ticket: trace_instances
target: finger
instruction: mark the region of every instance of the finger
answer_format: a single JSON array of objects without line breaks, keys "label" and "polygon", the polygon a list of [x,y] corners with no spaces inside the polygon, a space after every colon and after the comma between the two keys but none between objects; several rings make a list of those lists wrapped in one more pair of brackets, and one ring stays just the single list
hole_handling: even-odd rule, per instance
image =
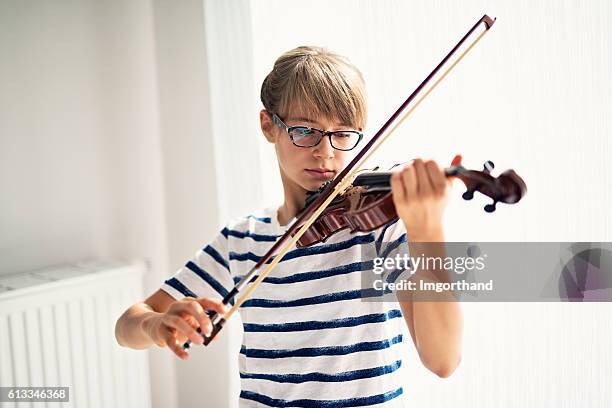
[{"label": "finger", "polygon": [[205,335],[206,337],[210,337],[211,332],[212,334],[213,325],[212,327],[212,322],[208,316],[206,316],[204,322],[205,323],[201,326],[200,327],[201,333]]},{"label": "finger", "polygon": [[182,345],[179,341],[175,330],[173,329],[168,330],[168,334],[166,342],[170,350],[181,359],[185,360],[190,356],[184,349],[183,351]]},{"label": "finger", "polygon": [[186,314],[196,322],[196,327],[194,327],[197,331],[205,334],[209,333],[212,329],[211,321],[209,317],[200,303],[196,301],[192,301],[185,306],[187,310],[184,313]]},{"label": "finger", "polygon": [[178,316],[169,316],[168,321],[166,324],[170,327],[174,328],[188,338],[193,342],[197,344],[202,344],[203,340],[200,334],[196,333],[198,332],[182,318]]},{"label": "finger", "polygon": [[428,195],[432,192],[433,188],[430,181],[426,171],[424,162],[420,159],[415,159],[414,165],[417,181],[417,191],[419,195]]},{"label": "finger", "polygon": [[446,186],[447,181],[445,176],[443,172],[435,161],[427,161],[425,165],[427,172],[428,177],[430,182],[433,187],[433,191],[436,193],[442,193]]},{"label": "finger", "polygon": [[401,172],[393,172],[391,176],[390,182],[391,188],[393,194],[392,197],[395,202],[403,202],[406,198],[406,192],[401,177]]},{"label": "finger", "polygon": [[205,310],[213,310],[220,314],[224,314],[229,311],[229,307],[224,305],[221,299],[205,298],[195,299]]},{"label": "finger", "polygon": [[415,171],[414,165],[410,165],[403,170],[401,174],[401,180],[403,184],[406,195],[406,199],[409,200],[417,195],[418,187],[418,182],[417,177]]},{"label": "finger", "polygon": [[[458,155],[455,155],[451,162],[451,166],[461,166],[462,164],[462,157],[460,154],[456,154]],[[456,174],[455,176],[451,176],[447,178],[447,182],[449,186],[450,187],[456,177]]]},{"label": "finger", "polygon": [[461,165],[462,157],[461,155],[457,154],[453,159],[451,163],[451,166],[457,166]]}]

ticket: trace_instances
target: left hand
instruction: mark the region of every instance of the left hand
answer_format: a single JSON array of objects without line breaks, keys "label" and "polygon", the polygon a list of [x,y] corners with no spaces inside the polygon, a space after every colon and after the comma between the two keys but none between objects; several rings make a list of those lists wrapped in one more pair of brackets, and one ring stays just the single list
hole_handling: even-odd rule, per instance
[{"label": "left hand", "polygon": [[[391,178],[391,188],[395,207],[398,215],[405,225],[409,240],[428,241],[438,241],[443,240],[443,227],[442,223],[443,213],[447,203],[452,179],[445,176],[444,172],[434,160],[424,161],[419,158],[402,170],[393,174]],[[457,154],[450,165],[459,165],[461,161],[461,156]]]}]

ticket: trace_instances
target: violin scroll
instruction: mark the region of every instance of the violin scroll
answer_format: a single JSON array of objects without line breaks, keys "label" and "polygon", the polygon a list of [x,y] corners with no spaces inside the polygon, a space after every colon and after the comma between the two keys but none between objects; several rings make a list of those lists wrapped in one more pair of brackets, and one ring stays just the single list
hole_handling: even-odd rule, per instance
[{"label": "violin scroll", "polygon": [[489,213],[494,212],[498,202],[510,204],[517,203],[526,194],[527,190],[526,184],[523,180],[514,170],[510,169],[505,171],[496,178],[490,174],[494,167],[493,161],[484,162],[483,171],[467,170],[461,166],[457,166],[449,168],[450,174],[460,179],[465,185],[467,189],[461,197],[465,200],[471,200],[477,191],[488,197],[493,199],[492,203],[485,205],[484,210]]}]

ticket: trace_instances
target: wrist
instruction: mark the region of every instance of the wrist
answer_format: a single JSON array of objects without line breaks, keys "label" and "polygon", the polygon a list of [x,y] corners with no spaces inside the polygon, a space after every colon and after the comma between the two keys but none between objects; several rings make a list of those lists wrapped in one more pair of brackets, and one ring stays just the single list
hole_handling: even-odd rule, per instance
[{"label": "wrist", "polygon": [[413,242],[444,242],[444,233],[443,229],[441,225],[437,225],[435,226],[431,226],[424,228],[415,229],[409,230],[407,227],[407,235],[408,241]]}]

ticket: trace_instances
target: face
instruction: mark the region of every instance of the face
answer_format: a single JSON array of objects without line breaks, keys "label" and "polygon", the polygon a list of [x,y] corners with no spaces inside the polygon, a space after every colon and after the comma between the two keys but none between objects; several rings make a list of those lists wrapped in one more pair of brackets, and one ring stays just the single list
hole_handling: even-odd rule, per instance
[{"label": "face", "polygon": [[[268,141],[275,145],[276,152],[282,179],[286,193],[297,195],[304,195],[306,191],[315,191],[326,181],[334,178],[348,163],[359,149],[359,145],[351,151],[343,151],[334,149],[330,143],[329,137],[324,137],[317,146],[309,147],[299,147],[294,145],[286,131],[275,125],[266,111],[260,111],[260,118],[262,130]],[[333,118],[327,118],[321,117],[313,118],[291,111],[283,120],[287,126],[307,126],[327,131],[344,130],[360,130],[352,126],[344,124]]]}]

